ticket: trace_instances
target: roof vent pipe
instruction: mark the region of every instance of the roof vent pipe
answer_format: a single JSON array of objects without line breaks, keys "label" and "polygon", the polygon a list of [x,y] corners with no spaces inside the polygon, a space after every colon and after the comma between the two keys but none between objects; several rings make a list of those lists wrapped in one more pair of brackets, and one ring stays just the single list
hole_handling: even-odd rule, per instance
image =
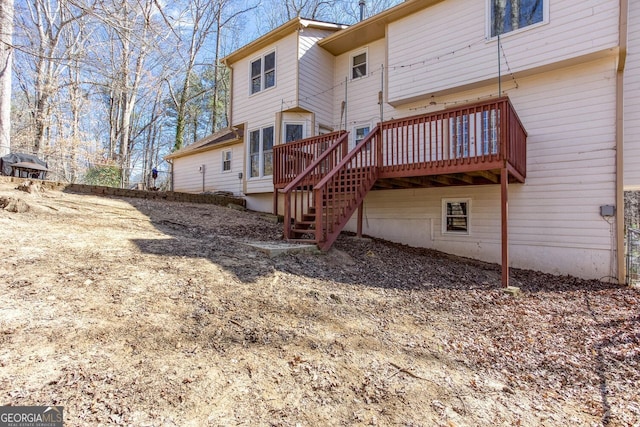
[{"label": "roof vent pipe", "polygon": [[365,7],[366,1],[364,0],[359,0],[360,14],[360,21],[364,20]]}]

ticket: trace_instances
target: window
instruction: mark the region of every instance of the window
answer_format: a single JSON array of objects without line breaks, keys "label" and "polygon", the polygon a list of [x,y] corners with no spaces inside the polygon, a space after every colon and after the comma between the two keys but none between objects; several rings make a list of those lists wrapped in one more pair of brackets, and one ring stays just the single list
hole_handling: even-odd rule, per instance
[{"label": "window", "polygon": [[449,119],[450,129],[450,147],[451,151],[450,155],[455,158],[465,158],[469,157],[469,115],[455,116]]},{"label": "window", "polygon": [[274,132],[273,126],[271,126],[249,132],[249,167],[250,177],[259,177],[271,175],[273,174],[273,154]]},{"label": "window", "polygon": [[355,127],[354,130],[353,145],[349,148],[352,149],[354,148],[369,134],[370,130],[370,125],[367,125],[363,126]]},{"label": "window", "polygon": [[304,129],[303,124],[297,124],[288,123],[285,124],[284,141],[285,143],[299,140],[303,138]]},{"label": "window", "polygon": [[368,126],[357,127],[355,130],[355,143],[356,145],[362,141],[368,134],[370,131],[370,126],[366,125]]},{"label": "window", "polygon": [[469,218],[470,199],[461,199],[459,200],[443,200],[443,233],[458,234],[469,234]]},{"label": "window", "polygon": [[232,151],[230,150],[226,150],[222,152],[222,170],[223,172],[232,170],[231,169],[231,165]]},{"label": "window", "polygon": [[356,54],[351,57],[351,73],[352,79],[356,79],[364,77],[367,75],[367,53],[366,51],[360,52]]},{"label": "window", "polygon": [[260,132],[261,131],[258,130],[250,132],[249,156],[250,177],[260,177]]},{"label": "window", "polygon": [[275,86],[275,52],[271,52],[263,57],[257,59],[251,62],[250,66],[251,78],[251,95],[261,91]]},{"label": "window", "polygon": [[548,0],[490,0],[491,30],[491,37],[506,33],[539,23],[548,21]]},{"label": "window", "polygon": [[274,127],[268,127],[263,129],[262,130],[263,159],[263,176],[273,175],[273,156],[274,134]]},{"label": "window", "polygon": [[491,111],[482,111],[482,123],[481,127],[482,131],[482,154],[486,155],[491,154],[497,154],[498,148],[498,139],[497,134],[498,130],[497,126],[498,110],[492,109]]}]

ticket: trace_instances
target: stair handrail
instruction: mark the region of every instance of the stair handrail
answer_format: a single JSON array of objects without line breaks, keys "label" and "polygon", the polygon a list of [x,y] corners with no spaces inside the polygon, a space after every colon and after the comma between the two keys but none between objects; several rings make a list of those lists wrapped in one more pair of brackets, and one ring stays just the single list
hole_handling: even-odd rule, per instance
[{"label": "stair handrail", "polygon": [[[323,134],[274,146],[274,172],[273,179],[275,188],[281,189],[289,183],[289,178],[298,176],[307,166],[293,170],[287,169],[286,164],[288,162],[283,161],[283,156],[292,151],[301,157],[310,155],[311,161],[335,144],[337,139],[346,131],[340,130],[327,134]],[[322,145],[324,141],[329,142],[324,151],[317,145]]]},{"label": "stair handrail", "polygon": [[[344,158],[348,150],[348,137],[349,133],[346,131],[341,131],[343,132],[336,141],[323,152],[306,168],[297,176],[283,189],[278,191],[284,194],[284,235],[285,239],[290,239],[291,224],[292,218],[295,218],[298,208],[297,204],[298,196],[295,196],[293,206],[292,201],[293,191],[301,185],[306,178],[310,175],[326,160],[331,156],[339,153],[335,152],[340,148],[342,148],[341,154]],[[311,191],[307,191],[308,200],[305,203],[308,209],[314,203],[311,198],[313,194]],[[315,186],[315,182],[311,179],[308,185]],[[301,197],[304,195],[298,195]]]},{"label": "stair handrail", "polygon": [[[352,158],[356,156],[369,141],[369,140],[378,135],[375,134],[380,133],[380,125],[377,125],[374,129],[369,132],[366,137],[351,150],[340,162],[315,185],[316,188],[320,188],[322,186],[326,186],[327,183],[332,176],[338,173],[340,169],[344,167]],[[378,161],[378,157],[379,149],[376,158],[376,164],[372,166],[379,166]]]},{"label": "stair handrail", "polygon": [[[352,207],[341,214],[334,209],[332,219],[335,221],[332,223],[338,225],[336,219],[341,217],[350,218],[356,208],[355,204],[364,199],[366,194],[376,181],[378,170],[381,160],[382,138],[382,127],[379,123],[375,128],[328,173],[314,186],[314,198],[316,201],[316,240],[321,249],[326,250],[330,247],[346,222],[341,223],[338,229],[330,233],[324,228],[323,198],[328,183],[346,168],[355,157],[359,155],[368,144],[372,144],[372,150],[374,149],[372,140],[376,137],[375,146],[375,152],[370,157],[373,163],[366,166],[369,168],[369,188],[364,188],[360,182],[359,187],[356,193],[354,203]],[[330,223],[329,219],[326,220],[327,227]]]},{"label": "stair handrail", "polygon": [[279,191],[283,193],[288,193],[300,185],[304,178],[308,175],[325,159],[334,151],[339,147],[346,142],[349,132],[343,131],[344,132],[336,141],[336,142],[329,147],[319,156],[306,168],[289,183],[285,188]]}]

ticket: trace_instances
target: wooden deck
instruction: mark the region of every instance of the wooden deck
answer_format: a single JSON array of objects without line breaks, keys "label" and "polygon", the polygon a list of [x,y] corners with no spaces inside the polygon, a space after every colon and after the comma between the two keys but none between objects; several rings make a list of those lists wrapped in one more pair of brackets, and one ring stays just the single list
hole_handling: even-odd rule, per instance
[{"label": "wooden deck", "polygon": [[[526,177],[526,132],[508,98],[504,97],[493,100],[386,122],[379,124],[350,152],[347,148],[348,133],[341,131],[274,147],[274,188],[285,195],[285,238],[292,240],[298,239],[317,243],[321,249],[327,250],[370,190],[463,185],[502,184],[503,211],[506,211],[506,187],[509,182],[524,182]],[[503,217],[503,235],[506,234],[506,221]]]}]

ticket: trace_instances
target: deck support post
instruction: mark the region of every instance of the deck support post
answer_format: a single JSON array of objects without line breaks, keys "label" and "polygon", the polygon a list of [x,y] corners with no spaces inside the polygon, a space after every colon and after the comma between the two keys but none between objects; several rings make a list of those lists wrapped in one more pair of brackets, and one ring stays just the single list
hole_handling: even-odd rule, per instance
[{"label": "deck support post", "polygon": [[278,196],[279,190],[274,188],[273,195],[273,214],[276,216],[278,216]]},{"label": "deck support post", "polygon": [[361,201],[358,207],[357,226],[357,236],[358,238],[362,238],[362,234],[363,216],[363,201]]},{"label": "deck support post", "polygon": [[501,170],[501,236],[502,258],[502,264],[501,268],[502,272],[502,284],[505,288],[509,286],[509,266],[508,223],[508,169],[504,166]]}]

